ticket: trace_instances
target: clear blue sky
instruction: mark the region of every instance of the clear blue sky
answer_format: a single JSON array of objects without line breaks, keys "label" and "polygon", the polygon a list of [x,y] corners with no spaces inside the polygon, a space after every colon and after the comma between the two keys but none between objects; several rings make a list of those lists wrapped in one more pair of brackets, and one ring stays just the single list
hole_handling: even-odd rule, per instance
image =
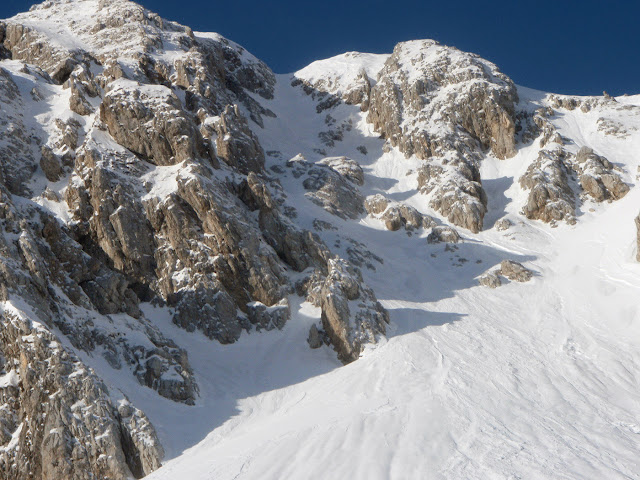
[{"label": "clear blue sky", "polygon": [[[141,4],[169,19],[178,21],[200,31],[215,31],[243,45],[278,73],[294,71],[315,60],[352,50],[379,53],[391,52],[396,42],[411,39],[432,38],[467,51],[475,52],[494,62],[518,84],[557,93],[598,94],[605,90],[614,95],[640,93],[640,0],[554,0],[529,1],[511,0],[484,1],[454,0],[367,0],[280,1],[232,0],[139,0]],[[34,2],[26,0],[8,0],[0,8],[0,19],[27,9]]]}]

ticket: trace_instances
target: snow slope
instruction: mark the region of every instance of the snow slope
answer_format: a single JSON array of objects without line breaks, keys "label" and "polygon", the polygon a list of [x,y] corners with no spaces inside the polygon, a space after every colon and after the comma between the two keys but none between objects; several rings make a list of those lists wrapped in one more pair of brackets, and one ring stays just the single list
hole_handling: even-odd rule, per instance
[{"label": "snow slope", "polygon": [[[527,196],[516,182],[539,151],[531,145],[519,145],[519,154],[505,161],[486,156],[482,166],[483,184],[490,198],[485,230],[453,247],[427,244],[425,235],[386,231],[380,221],[368,218],[355,222],[335,218],[307,200],[293,177],[281,177],[290,204],[298,206],[299,223],[310,228],[313,218],[323,219],[338,228],[320,232],[327,243],[346,250],[351,238],[385,261],[362,273],[392,317],[388,339],[348,366],[340,367],[327,347],[309,351],[304,343],[309,326],[320,313],[303,303],[283,331],[242,337],[236,345],[221,346],[164,325],[188,352],[201,388],[201,400],[194,410],[146,406],[143,398],[132,398],[151,417],[172,459],[149,479],[262,479],[341,478],[361,479],[488,478],[640,478],[640,265],[635,261],[634,222],[640,201],[635,175],[640,165],[640,115],[594,109],[587,113],[565,110],[550,120],[575,150],[588,145],[624,169],[624,180],[633,186],[629,195],[614,203],[584,204],[576,225],[552,227],[518,214]],[[364,194],[381,193],[435,216],[416,189],[415,158],[406,159],[394,149],[384,154],[380,140],[357,107],[342,104],[330,112],[339,122],[351,120],[353,127],[336,146],[318,154],[318,133],[326,128],[323,115],[316,114],[314,100],[290,85],[292,76],[279,76],[274,100],[263,104],[277,114],[258,134],[268,157],[268,166],[281,165],[298,153],[314,162],[331,155],[346,155],[360,162],[365,172]],[[493,291],[477,285],[476,277],[504,259],[518,260],[534,271],[533,281],[522,284],[511,282]],[[604,136],[596,124],[604,114],[625,126],[628,136]],[[536,107],[546,105],[548,95],[520,87],[521,103]],[[319,65],[331,72],[344,68],[328,60],[314,64],[295,76],[318,77]],[[504,233],[490,227],[495,220],[506,216],[514,225]],[[370,76],[375,76],[376,58],[363,55]],[[620,97],[619,104],[640,106],[640,97]],[[353,78],[360,68],[343,69]]]}]

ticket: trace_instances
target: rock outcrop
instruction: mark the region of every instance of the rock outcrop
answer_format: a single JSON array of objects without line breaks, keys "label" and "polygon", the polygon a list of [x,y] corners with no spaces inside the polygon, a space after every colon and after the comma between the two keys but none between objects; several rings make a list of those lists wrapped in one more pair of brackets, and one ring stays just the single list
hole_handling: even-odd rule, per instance
[{"label": "rock outcrop", "polygon": [[576,169],[579,174],[579,179],[582,189],[596,201],[600,202],[608,199],[617,200],[625,196],[629,190],[629,186],[623,182],[619,175],[615,173],[613,165],[604,157],[597,155],[590,147],[582,147],[577,153],[575,159],[575,165]]},{"label": "rock outcrop", "polygon": [[2,429],[0,437],[0,472],[4,478],[21,479],[40,478],[44,479],[127,478],[133,476],[140,478],[158,468],[164,453],[153,428],[143,413],[124,399],[118,405],[114,404],[106,387],[78,358],[67,352],[58,339],[45,329],[37,326],[9,304],[5,303],[3,312],[0,316],[0,350],[3,374],[14,378],[10,385],[0,390],[0,425]]},{"label": "rock outcrop", "polygon": [[532,278],[533,274],[532,272],[521,264],[517,262],[510,260],[505,260],[500,263],[500,268],[497,273],[502,275],[510,280],[521,282],[527,282]]},{"label": "rock outcrop", "polygon": [[372,87],[367,119],[392,145],[408,156],[414,155],[427,161],[419,177],[419,188],[431,197],[431,206],[455,224],[475,232],[480,231],[486,208],[486,196],[482,188],[478,168],[482,150],[490,150],[497,158],[508,158],[515,154],[515,104],[518,99],[515,85],[491,63],[453,48],[442,46],[433,41],[415,41],[398,44],[378,75],[378,82]]},{"label": "rock outcrop", "polygon": [[366,210],[370,215],[383,221],[387,230],[396,231],[403,228],[410,232],[421,228],[428,229],[436,226],[436,222],[432,217],[422,214],[412,207],[400,202],[392,202],[387,199],[381,194],[376,194],[366,198],[364,205]]},{"label": "rock outcrop", "polygon": [[498,271],[494,272],[486,272],[478,278],[478,283],[483,286],[494,289],[502,285],[502,282],[499,275]]},{"label": "rock outcrop", "polygon": [[[185,347],[192,331],[226,345],[250,331],[283,330],[290,321],[301,321],[297,307],[303,299],[319,309],[306,341],[311,348],[332,347],[342,363],[353,362],[386,334],[389,316],[362,275],[385,261],[367,241],[367,214],[392,231],[404,231],[427,254],[478,249],[471,240],[464,246],[430,244],[461,242],[461,233],[411,206],[434,210],[454,226],[480,233],[489,205],[480,174],[480,163],[489,156],[504,160],[515,155],[518,144],[534,141],[534,159],[518,182],[529,195],[522,214],[531,219],[574,222],[581,202],[618,200],[630,190],[618,165],[584,146],[578,151],[550,122],[555,109],[587,111],[616,102],[556,96],[519,105],[516,86],[489,61],[431,41],[404,42],[390,55],[346,54],[311,66],[288,79],[294,87],[278,85],[272,71],[242,47],[216,34],[196,33],[126,0],[49,0],[0,24],[0,401],[0,477],[5,478],[81,479],[142,477],[160,467],[164,453],[151,421],[129,398],[169,402],[184,410],[197,403],[201,391]],[[480,284],[494,289],[508,280],[528,282],[534,273],[515,261],[506,261],[477,278]],[[322,115],[304,123],[304,141],[277,137],[291,125],[289,118],[271,122],[269,105],[297,120],[301,114]],[[596,127],[619,140],[626,131],[604,116]],[[309,95],[300,111],[285,110],[282,95],[297,101],[302,91]],[[492,177],[492,199],[500,196],[501,181]],[[513,211],[505,207],[491,218],[507,215],[516,222]],[[504,218],[495,223],[496,230],[505,230],[511,223]],[[385,234],[385,238],[406,241],[405,235]],[[470,260],[455,254],[457,268]],[[291,159],[293,144],[305,151]],[[388,193],[365,197],[364,190]],[[640,216],[636,219],[640,251]]]},{"label": "rock outcrop", "polygon": [[[528,127],[524,133],[523,138],[539,138],[540,151],[536,160],[530,164],[526,172],[519,180],[521,187],[529,192],[527,203],[521,212],[528,218],[553,223],[563,220],[570,224],[576,224],[576,209],[586,196],[597,202],[617,200],[625,196],[630,187],[620,177],[620,169],[616,167],[604,157],[597,155],[591,148],[584,146],[575,155],[567,150],[562,137],[548,118],[555,113],[551,107],[537,109],[529,119]],[[550,103],[558,108],[576,109],[575,99],[553,96]]]},{"label": "rock outcrop", "polygon": [[141,158],[158,166],[173,165],[186,160],[205,156],[204,143],[198,131],[183,109],[180,101],[170,88],[160,85],[142,85],[121,79],[111,83],[100,105],[100,118],[115,141]]},{"label": "rock outcrop", "polygon": [[442,243],[458,243],[461,238],[458,232],[454,229],[448,226],[435,226],[427,237],[427,241],[429,244]]},{"label": "rock outcrop", "polygon": [[355,269],[342,259],[331,259],[328,264],[328,273],[325,279],[316,287],[315,293],[319,293],[319,302],[322,309],[322,323],[323,329],[337,353],[340,360],[344,363],[349,363],[358,359],[366,344],[372,344],[377,342],[377,336],[386,334],[386,325],[389,321],[388,313],[376,299],[373,291],[364,284],[361,277]]},{"label": "rock outcrop", "polygon": [[307,191],[306,196],[314,203],[332,214],[344,219],[354,219],[364,213],[364,200],[357,187],[357,170],[355,170],[356,180],[353,179],[354,171],[353,167],[345,169],[345,162],[340,162],[338,167],[328,165],[333,162],[314,164],[306,161],[303,157],[298,156],[288,161],[287,166],[293,169],[293,175],[302,180],[303,187]]},{"label": "rock outcrop", "polygon": [[525,173],[519,180],[521,187],[529,191],[527,202],[523,209],[523,213],[527,218],[540,220],[547,222],[565,220],[571,224],[575,224],[575,195],[569,184],[569,178],[570,172],[564,161],[566,154],[562,148],[557,148],[553,150],[540,150],[537,160],[530,165]]}]

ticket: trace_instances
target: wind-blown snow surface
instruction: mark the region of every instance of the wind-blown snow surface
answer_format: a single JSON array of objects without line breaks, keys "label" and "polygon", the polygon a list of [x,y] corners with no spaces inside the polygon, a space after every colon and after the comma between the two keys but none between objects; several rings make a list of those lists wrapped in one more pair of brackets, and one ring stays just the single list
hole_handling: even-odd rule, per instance
[{"label": "wind-blown snow surface", "polygon": [[[348,478],[352,479],[495,478],[640,478],[640,264],[636,263],[634,218],[640,205],[640,188],[634,186],[628,195],[616,203],[585,204],[576,225],[553,228],[518,214],[527,196],[516,182],[537,154],[537,147],[522,144],[516,157],[501,161],[488,156],[482,166],[483,184],[490,198],[484,232],[466,236],[457,249],[428,244],[423,235],[386,231],[379,220],[342,221],[304,199],[302,187],[291,177],[281,177],[291,204],[298,206],[299,222],[309,228],[314,217],[327,220],[339,229],[321,232],[327,244],[348,247],[345,237],[356,239],[385,261],[362,273],[392,317],[388,341],[368,350],[360,360],[341,368],[328,348],[309,350],[304,341],[310,324],[318,318],[318,311],[303,303],[283,331],[244,335],[237,344],[224,347],[166,324],[174,339],[188,350],[202,393],[197,407],[184,407],[132,398],[152,419],[172,459],[149,479],[257,479]],[[382,153],[382,143],[357,107],[341,105],[330,113],[340,121],[350,118],[354,126],[335,147],[325,149],[326,156],[347,155],[361,163],[365,171],[364,194],[382,193],[431,214],[424,197],[417,193],[416,159],[406,159],[396,151]],[[269,156],[268,165],[282,165],[299,152],[313,162],[325,157],[315,151],[318,133],[327,128],[312,99],[290,85],[291,76],[279,76],[275,99],[264,104],[278,115],[257,132]],[[561,134],[574,142],[567,148],[591,147],[625,170],[624,180],[633,185],[640,161],[640,117],[619,117],[630,133],[628,137],[604,136],[595,125],[602,112],[583,113],[578,109],[551,118]],[[533,280],[525,284],[509,283],[495,290],[478,286],[475,277],[505,259],[520,261],[535,272]],[[520,88],[521,102],[543,105],[544,93]],[[491,228],[494,221],[505,216],[515,224],[504,233]],[[619,98],[620,103],[640,106],[640,96]],[[381,63],[371,56],[368,68]]]}]

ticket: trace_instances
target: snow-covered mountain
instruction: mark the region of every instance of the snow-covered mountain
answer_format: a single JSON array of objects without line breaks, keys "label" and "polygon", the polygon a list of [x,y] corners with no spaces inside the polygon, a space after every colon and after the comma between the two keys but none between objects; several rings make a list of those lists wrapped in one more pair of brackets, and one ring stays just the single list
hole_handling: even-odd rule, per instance
[{"label": "snow-covered mountain", "polygon": [[640,478],[640,186],[640,96],[582,97],[549,94],[516,85],[490,61],[429,40],[402,42],[387,56],[352,52],[316,62],[293,74],[277,75],[242,47],[214,33],[201,33],[164,19],[127,0],[50,0],[0,24],[0,477],[10,479],[151,478],[155,479],[448,478]]}]

